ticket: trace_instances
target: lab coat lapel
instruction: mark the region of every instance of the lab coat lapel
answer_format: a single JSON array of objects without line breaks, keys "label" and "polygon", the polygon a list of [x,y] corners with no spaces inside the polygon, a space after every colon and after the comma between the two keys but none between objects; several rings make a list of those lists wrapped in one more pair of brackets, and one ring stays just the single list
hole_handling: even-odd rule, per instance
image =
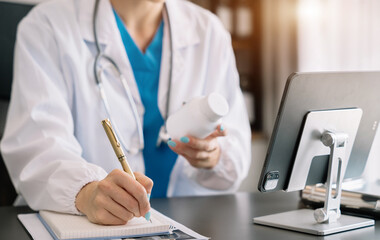
[{"label": "lab coat lapel", "polygon": [[[196,26],[197,22],[191,19],[191,16],[177,5],[176,0],[167,0],[166,4],[170,20],[170,24],[172,36],[170,37],[168,25],[169,23],[165,13],[164,16],[164,34],[158,97],[158,102],[161,113],[165,118],[166,104],[168,91],[170,64],[170,56],[171,52],[170,47],[170,40],[173,40],[173,51],[172,55],[173,59],[172,72],[172,92],[175,91],[176,85],[184,72],[185,64],[182,50],[199,43],[200,39]],[[144,109],[130,63],[127,55],[113,14],[112,7],[109,0],[101,0],[99,7],[97,27],[98,33],[98,39],[100,43],[104,48],[105,53],[113,59],[119,66],[129,85],[133,98],[136,103],[138,112],[141,117],[144,113]],[[80,4],[78,17],[79,18],[81,33],[85,40],[94,43],[93,28],[93,24],[92,19],[95,0],[82,0],[77,4]],[[176,109],[169,109],[171,111]]]},{"label": "lab coat lapel", "polygon": [[[94,38],[93,27],[93,15],[95,0],[80,0],[76,2],[78,11],[78,18],[81,34],[84,39],[89,42],[95,42]],[[110,17],[104,19],[105,16],[109,15],[109,8],[112,12],[111,6],[108,0],[100,0],[97,21],[98,35],[98,39],[101,44],[109,44],[109,36],[111,28],[110,25],[112,21]]]},{"label": "lab coat lapel", "polygon": [[[108,0],[100,0],[97,19],[97,32],[98,40],[104,50],[104,54],[108,56],[115,61],[115,62],[119,67],[127,82],[134,100],[136,104],[139,115],[142,117],[144,110],[132,69],[121,38],[112,9],[112,6]],[[96,43],[93,34],[93,13],[95,0],[90,1],[88,0],[81,0],[80,2],[79,13],[80,27],[83,38],[89,42]],[[119,81],[121,88],[122,85],[118,78],[115,80]]]},{"label": "lab coat lapel", "polygon": [[[199,43],[200,39],[198,31],[196,31],[196,20],[192,20],[190,15],[177,5],[177,0],[166,0],[167,11],[164,15],[164,34],[160,78],[159,84],[158,103],[161,114],[165,119],[166,106],[168,90],[170,71],[172,72],[171,92],[176,91],[176,86],[180,80],[185,68],[185,64],[183,54],[183,50],[196,44]],[[171,63],[170,64],[171,59],[170,54],[172,54],[173,60],[172,70],[170,69]],[[173,44],[173,53],[171,53],[170,44],[171,40]],[[176,110],[170,105],[169,113]],[[169,23],[171,29],[171,37],[169,32]],[[170,23],[169,22],[168,17],[169,15]]]}]

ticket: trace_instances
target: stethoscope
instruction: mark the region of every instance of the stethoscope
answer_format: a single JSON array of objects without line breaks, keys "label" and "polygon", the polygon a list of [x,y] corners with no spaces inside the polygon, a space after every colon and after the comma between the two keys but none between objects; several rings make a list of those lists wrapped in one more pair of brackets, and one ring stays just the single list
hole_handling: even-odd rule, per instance
[{"label": "stethoscope", "polygon": [[[136,154],[144,149],[144,145],[143,130],[140,119],[137,109],[135,101],[133,99],[129,86],[120,69],[114,60],[108,56],[102,51],[98,40],[97,33],[97,16],[99,4],[100,0],[96,0],[94,9],[93,18],[93,30],[97,53],[94,63],[94,74],[97,86],[98,86],[100,94],[102,100],[107,114],[112,123],[114,130],[118,137],[121,144],[124,149],[128,154],[132,155]],[[132,110],[138,133],[138,139],[139,145],[136,147],[129,148],[121,135],[116,123],[112,117],[110,113],[110,109],[105,91],[103,87],[103,83],[101,77],[103,69],[99,64],[102,59],[108,61],[115,69],[118,75],[128,99],[129,105]],[[166,107],[164,119],[164,123],[161,127],[157,141],[157,147],[159,147],[162,142],[166,142],[169,138],[166,127],[166,122],[168,117],[169,109],[170,98],[172,77],[173,55],[172,35],[170,24],[169,16],[166,4],[164,4],[168,21],[168,25],[170,41],[170,51],[171,49],[170,57],[169,80]]]}]

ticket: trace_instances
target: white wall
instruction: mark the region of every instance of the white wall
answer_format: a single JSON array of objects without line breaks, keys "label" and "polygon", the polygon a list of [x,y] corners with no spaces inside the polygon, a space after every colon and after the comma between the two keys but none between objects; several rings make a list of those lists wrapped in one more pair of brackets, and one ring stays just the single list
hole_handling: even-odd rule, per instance
[{"label": "white wall", "polygon": [[[298,40],[299,46],[298,51],[299,67],[299,71],[307,72],[312,71],[355,71],[376,70],[380,72],[380,0],[302,0],[299,4],[298,14],[299,30]],[[369,180],[380,178],[380,135],[378,130],[363,176]],[[374,103],[374,105],[379,105],[379,103]]]},{"label": "white wall", "polygon": [[298,40],[299,44],[298,65],[300,71],[326,71],[330,70],[334,71],[357,70],[380,70],[380,1],[376,0],[302,0],[299,4],[299,8],[298,12],[299,18],[299,31]]}]

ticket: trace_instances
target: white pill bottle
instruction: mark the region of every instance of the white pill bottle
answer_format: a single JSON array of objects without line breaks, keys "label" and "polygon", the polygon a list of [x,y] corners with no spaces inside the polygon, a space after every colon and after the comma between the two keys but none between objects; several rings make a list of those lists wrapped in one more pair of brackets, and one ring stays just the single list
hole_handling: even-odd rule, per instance
[{"label": "white pill bottle", "polygon": [[195,98],[183,105],[182,108],[167,118],[166,127],[170,138],[175,139],[179,139],[187,135],[202,139],[211,134],[221,122],[222,118],[228,113],[229,109],[227,101],[221,94],[214,92],[206,96]]}]

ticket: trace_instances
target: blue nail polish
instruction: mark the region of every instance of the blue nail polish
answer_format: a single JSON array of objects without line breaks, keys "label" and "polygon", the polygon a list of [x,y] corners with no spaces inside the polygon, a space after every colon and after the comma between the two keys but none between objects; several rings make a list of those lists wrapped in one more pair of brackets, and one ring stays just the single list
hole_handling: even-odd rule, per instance
[{"label": "blue nail polish", "polygon": [[148,221],[150,221],[151,215],[150,211],[149,213],[148,211],[145,215],[145,219]]},{"label": "blue nail polish", "polygon": [[[151,213],[149,212],[145,214],[145,219],[148,221],[150,221],[151,215]],[[150,200],[151,194],[149,193],[147,194],[148,202]]]},{"label": "blue nail polish", "polygon": [[170,146],[173,147],[177,146],[176,145],[176,143],[174,141],[170,140],[166,143]]},{"label": "blue nail polish", "polygon": [[224,126],[222,125],[220,125],[220,131],[224,131]]},{"label": "blue nail polish", "polygon": [[185,136],[186,137],[183,137],[179,140],[184,143],[188,143],[189,142],[189,138]]}]

